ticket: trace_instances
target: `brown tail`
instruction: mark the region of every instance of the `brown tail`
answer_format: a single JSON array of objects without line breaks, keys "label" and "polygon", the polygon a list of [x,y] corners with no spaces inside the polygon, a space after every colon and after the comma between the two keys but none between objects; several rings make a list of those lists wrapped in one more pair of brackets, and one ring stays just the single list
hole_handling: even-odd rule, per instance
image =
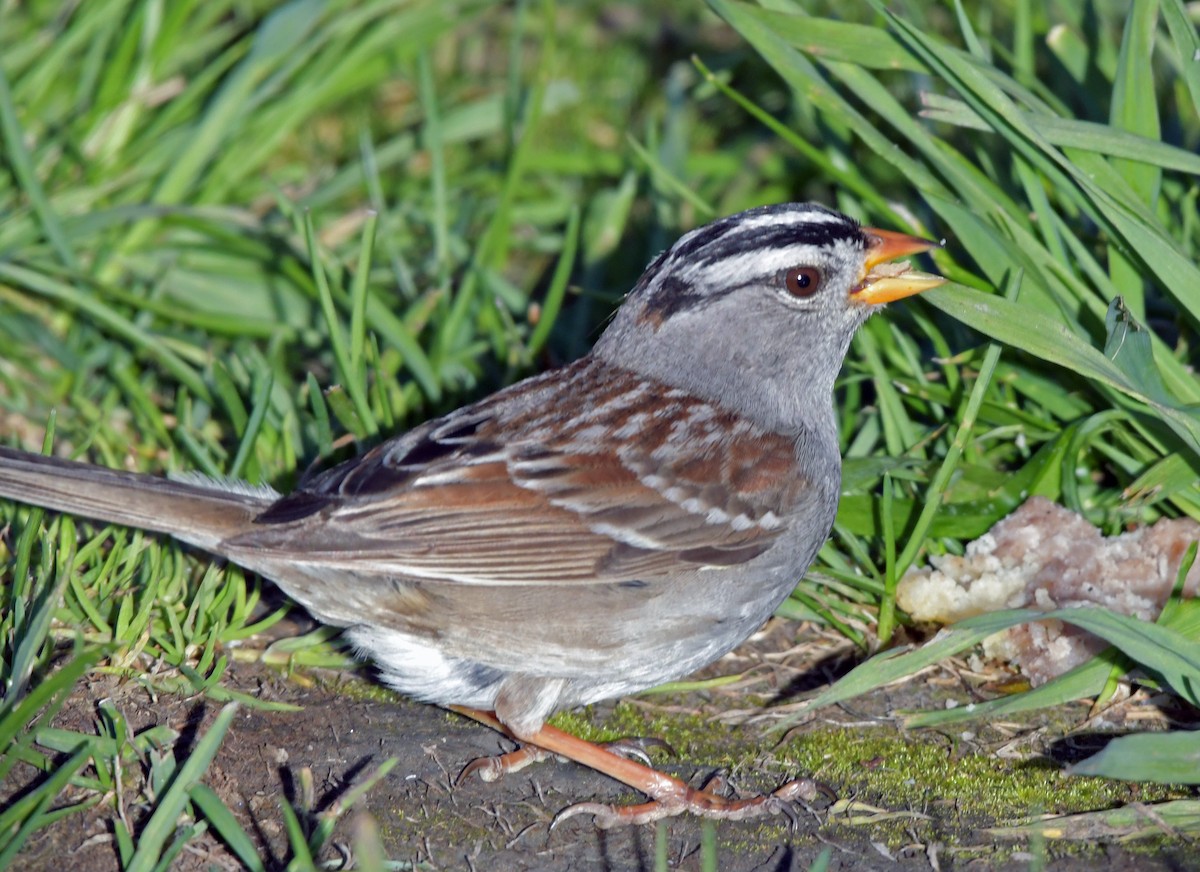
[{"label": "brown tail", "polygon": [[253,519],[276,499],[265,489],[261,492],[232,485],[192,483],[127,472],[0,447],[0,499],[9,499],[62,512],[167,534],[193,545],[210,550],[227,537],[246,531]]}]

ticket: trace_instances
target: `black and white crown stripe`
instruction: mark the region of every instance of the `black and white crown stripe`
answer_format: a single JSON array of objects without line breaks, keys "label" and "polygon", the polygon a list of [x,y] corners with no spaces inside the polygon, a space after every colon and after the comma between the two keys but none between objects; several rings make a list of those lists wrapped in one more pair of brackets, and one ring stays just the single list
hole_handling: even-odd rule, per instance
[{"label": "black and white crown stripe", "polygon": [[664,316],[702,305],[729,290],[801,264],[811,257],[814,248],[852,247],[862,251],[868,240],[857,222],[816,204],[785,204],[761,207],[723,219],[689,232],[651,264],[638,287],[648,293],[650,306]]}]

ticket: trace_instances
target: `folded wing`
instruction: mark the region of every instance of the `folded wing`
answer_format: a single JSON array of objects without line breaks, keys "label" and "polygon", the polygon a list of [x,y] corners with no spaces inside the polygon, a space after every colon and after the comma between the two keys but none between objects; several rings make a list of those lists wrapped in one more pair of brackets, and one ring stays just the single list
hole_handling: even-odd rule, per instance
[{"label": "folded wing", "polygon": [[[326,473],[275,504],[257,519],[254,529],[225,543],[223,549],[236,559],[241,551],[273,551],[318,566],[411,579],[490,585],[645,580],[686,567],[736,565],[753,559],[770,547],[781,530],[780,519],[803,484],[796,474],[793,439],[749,425],[710,403],[609,367],[599,368],[585,360],[567,369],[534,379],[408,433]],[[565,393],[584,400],[568,414],[553,405]]]}]

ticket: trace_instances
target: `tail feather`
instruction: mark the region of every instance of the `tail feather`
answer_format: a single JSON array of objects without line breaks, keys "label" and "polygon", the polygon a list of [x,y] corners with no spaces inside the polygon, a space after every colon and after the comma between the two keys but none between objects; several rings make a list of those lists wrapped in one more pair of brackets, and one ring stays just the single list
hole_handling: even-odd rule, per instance
[{"label": "tail feather", "polygon": [[245,532],[252,521],[274,501],[269,491],[251,488],[173,480],[40,455],[0,446],[0,499],[9,499],[57,511],[168,534],[195,546],[211,550],[228,537]]}]

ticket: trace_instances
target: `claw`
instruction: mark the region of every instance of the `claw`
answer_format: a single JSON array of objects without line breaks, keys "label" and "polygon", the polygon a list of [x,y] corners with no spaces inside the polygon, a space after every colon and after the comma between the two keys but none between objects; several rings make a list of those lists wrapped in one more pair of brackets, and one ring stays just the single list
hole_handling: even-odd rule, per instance
[{"label": "claw", "polygon": [[597,819],[612,812],[612,807],[601,803],[589,802],[574,803],[559,811],[554,817],[549,827],[551,832],[567,819],[580,815],[590,814]]},{"label": "claw", "polygon": [[779,805],[779,812],[783,814],[788,820],[788,831],[795,832],[799,830],[801,818],[796,804],[792,802],[781,801]]},{"label": "claw", "polygon": [[829,786],[808,778],[804,778],[791,781],[776,789],[771,796],[790,803],[802,802],[807,803],[816,799],[819,794],[831,799],[836,799],[836,794]]},{"label": "claw", "polygon": [[481,781],[488,783],[494,782],[503,776],[505,770],[498,757],[482,757],[473,759],[462,770],[454,782],[456,787],[461,786],[474,774],[478,774]]},{"label": "claw", "polygon": [[480,779],[486,783],[495,782],[505,775],[516,772],[530,765],[556,755],[533,746],[526,745],[514,751],[494,756],[477,758],[468,763],[456,780],[455,785],[460,787],[472,774],[478,774]]},{"label": "claw", "polygon": [[718,795],[733,796],[735,792],[722,772],[715,772],[708,780],[704,782],[701,788],[702,792]]},{"label": "claw", "polygon": [[555,817],[551,825],[551,831],[564,820],[578,815],[589,814],[593,816],[593,824],[599,829],[611,829],[619,826],[640,825],[679,815],[688,809],[687,805],[668,801],[656,801],[632,806],[615,806],[602,803],[588,802],[574,804],[560,811]]},{"label": "claw", "polygon": [[654,737],[625,737],[611,742],[601,743],[601,747],[629,759],[636,759],[648,766],[653,765],[649,753],[650,749],[662,750],[670,757],[678,756],[672,746],[662,739]]}]

